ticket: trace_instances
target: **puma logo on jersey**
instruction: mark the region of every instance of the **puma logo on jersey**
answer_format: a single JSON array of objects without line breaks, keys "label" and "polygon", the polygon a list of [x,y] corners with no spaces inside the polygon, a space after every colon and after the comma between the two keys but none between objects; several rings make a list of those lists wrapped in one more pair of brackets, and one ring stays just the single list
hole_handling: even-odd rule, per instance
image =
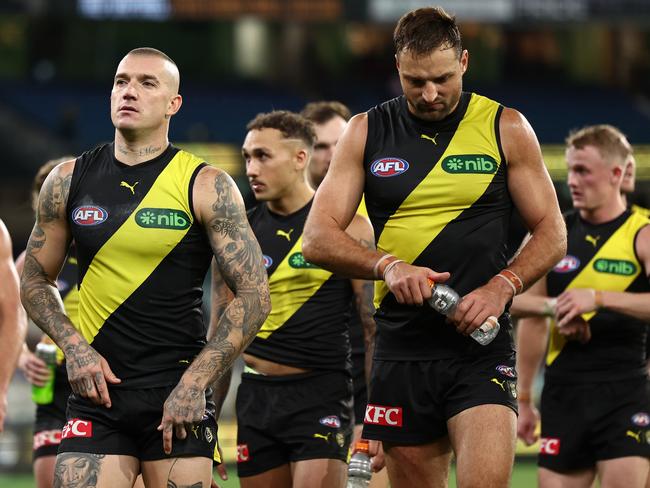
[{"label": "puma logo on jersey", "polygon": [[291,239],[291,233],[292,233],[294,229],[293,228],[286,232],[281,229],[277,229],[276,231],[276,235],[278,236],[285,237],[290,243]]},{"label": "puma logo on jersey", "polygon": [[133,195],[135,194],[134,189],[135,191],[135,187],[139,182],[137,181],[132,185],[124,181],[121,181],[120,183],[120,187],[125,187],[129,189],[132,193]]},{"label": "puma logo on jersey", "polygon": [[590,235],[586,235],[585,238],[586,241],[590,243],[595,247],[597,246],[597,243],[600,238],[600,236],[599,235],[595,237],[594,237]]},{"label": "puma logo on jersey", "polygon": [[191,427],[192,432],[195,436],[195,438],[199,438],[198,434],[198,430],[200,426],[198,425],[194,425],[196,426]]},{"label": "puma logo on jersey", "polygon": [[436,139],[439,134],[437,133],[432,137],[431,137],[425,134],[421,134],[421,139],[425,139],[429,140],[435,145],[437,145],[437,143]]},{"label": "puma logo on jersey", "polygon": [[496,384],[501,387],[504,392],[506,391],[504,386],[506,382],[505,380],[501,381],[495,378],[492,378],[490,381]]},{"label": "puma logo on jersey", "polygon": [[625,435],[631,437],[637,441],[637,443],[641,443],[641,435],[642,431],[636,432],[630,431],[632,430],[627,430]]},{"label": "puma logo on jersey", "polygon": [[315,438],[319,438],[325,440],[325,442],[329,442],[329,438],[331,434],[332,433],[326,433],[328,434],[324,435],[318,433],[314,433],[313,436]]}]

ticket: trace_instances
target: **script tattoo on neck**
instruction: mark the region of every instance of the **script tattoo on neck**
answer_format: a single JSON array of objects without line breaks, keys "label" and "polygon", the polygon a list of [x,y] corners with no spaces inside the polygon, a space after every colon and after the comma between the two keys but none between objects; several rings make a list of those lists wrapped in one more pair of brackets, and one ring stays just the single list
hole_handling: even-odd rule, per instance
[{"label": "script tattoo on neck", "polygon": [[150,146],[142,148],[132,149],[124,145],[117,145],[117,148],[120,153],[126,155],[134,155],[140,157],[149,156],[154,155],[158,153],[162,150],[162,146]]}]

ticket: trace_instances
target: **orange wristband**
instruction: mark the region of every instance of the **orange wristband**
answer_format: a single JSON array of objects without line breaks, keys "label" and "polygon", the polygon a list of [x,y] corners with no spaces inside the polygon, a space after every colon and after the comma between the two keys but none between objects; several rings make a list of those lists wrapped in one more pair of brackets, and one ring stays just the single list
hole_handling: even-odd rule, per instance
[{"label": "orange wristband", "polygon": [[603,291],[601,290],[594,290],[595,294],[594,298],[596,310],[598,310],[604,308],[603,295]]},{"label": "orange wristband", "polygon": [[530,392],[526,391],[518,391],[517,394],[517,401],[520,403],[531,403],[531,397]]},{"label": "orange wristband", "polygon": [[516,293],[514,294],[520,294],[523,290],[524,287],[523,282],[519,276],[511,270],[507,269],[502,269],[498,274],[509,281],[515,287]]}]

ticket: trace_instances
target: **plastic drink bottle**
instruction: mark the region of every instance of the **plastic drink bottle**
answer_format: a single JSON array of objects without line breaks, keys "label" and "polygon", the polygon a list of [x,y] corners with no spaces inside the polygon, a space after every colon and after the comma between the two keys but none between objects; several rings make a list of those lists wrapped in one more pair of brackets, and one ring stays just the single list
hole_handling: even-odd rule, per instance
[{"label": "plastic drink bottle", "polygon": [[[460,303],[462,299],[457,292],[448,286],[441,284],[432,283],[432,296],[428,300],[429,305],[435,310],[446,316],[453,315],[456,308]],[[490,316],[486,322],[469,335],[480,344],[485,345],[489,344],[498,334],[500,327],[497,317]]]},{"label": "plastic drink bottle", "polygon": [[348,469],[348,480],[346,488],[365,488],[369,486],[372,473],[371,463],[369,455],[369,445],[367,440],[358,440],[355,445]]},{"label": "plastic drink bottle", "polygon": [[45,362],[50,372],[49,378],[43,386],[32,385],[32,399],[35,403],[43,405],[51,403],[53,401],[56,364],[56,355],[57,347],[55,344],[47,343],[38,343],[34,354]]}]

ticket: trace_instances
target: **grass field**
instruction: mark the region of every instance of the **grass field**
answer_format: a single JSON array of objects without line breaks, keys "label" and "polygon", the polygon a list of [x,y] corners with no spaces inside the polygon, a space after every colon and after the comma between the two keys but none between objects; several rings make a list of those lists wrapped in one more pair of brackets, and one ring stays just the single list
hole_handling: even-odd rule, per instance
[{"label": "grass field", "polygon": [[[512,480],[511,488],[530,488],[536,486],[536,466],[534,462],[529,460],[516,462]],[[34,483],[32,475],[14,475],[0,474],[0,487],[7,488],[34,488]],[[236,474],[236,467],[230,464],[228,467],[229,480],[226,482],[218,482],[220,488],[237,488],[240,486]],[[452,472],[449,487],[456,487],[455,477]]]}]

